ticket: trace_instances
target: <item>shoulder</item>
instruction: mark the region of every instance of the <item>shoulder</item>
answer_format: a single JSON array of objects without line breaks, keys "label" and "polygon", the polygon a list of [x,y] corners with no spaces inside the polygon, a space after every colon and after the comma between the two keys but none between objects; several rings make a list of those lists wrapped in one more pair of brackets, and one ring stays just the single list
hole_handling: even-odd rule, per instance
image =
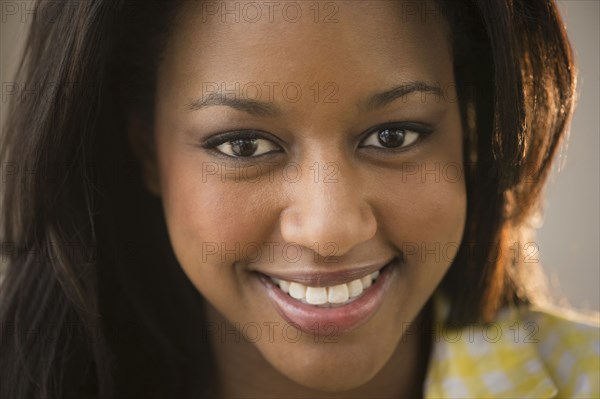
[{"label": "shoulder", "polygon": [[[598,315],[588,316],[564,309],[534,306],[508,307],[500,311],[492,322],[471,325],[455,328],[447,326],[435,331],[425,388],[427,398],[448,398],[452,397],[471,398],[555,398],[559,397],[580,398],[600,397],[600,324]],[[447,303],[439,299],[436,306],[436,324],[444,326]]]},{"label": "shoulder", "polygon": [[530,307],[522,318],[535,334],[531,337],[535,340],[539,354],[558,388],[559,396],[564,397],[600,397],[600,316],[596,315],[585,315],[572,310],[550,307]]}]

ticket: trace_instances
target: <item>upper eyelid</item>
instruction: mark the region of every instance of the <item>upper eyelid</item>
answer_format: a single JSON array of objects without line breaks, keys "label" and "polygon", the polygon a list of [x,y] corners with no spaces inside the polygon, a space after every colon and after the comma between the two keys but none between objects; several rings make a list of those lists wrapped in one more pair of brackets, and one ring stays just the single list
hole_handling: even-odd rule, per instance
[{"label": "upper eyelid", "polygon": [[360,135],[361,139],[360,141],[361,143],[373,134],[381,130],[386,129],[390,129],[396,128],[418,133],[419,135],[423,135],[430,134],[434,130],[430,127],[419,124],[419,126],[413,123],[409,124],[397,123],[392,122],[392,123],[380,125],[370,129]]},{"label": "upper eyelid", "polygon": [[414,122],[386,122],[388,123],[381,124],[371,128],[360,134],[360,135],[365,137],[379,130],[388,128],[398,128],[423,134],[431,133],[434,129],[427,124],[420,123]]},{"label": "upper eyelid", "polygon": [[[261,139],[268,140],[281,148],[285,147],[276,138],[268,133],[259,130],[247,129],[241,129],[219,133],[212,135],[200,143],[201,148],[213,149],[218,146],[238,139]],[[400,128],[415,132],[420,135],[433,133],[433,129],[430,125],[416,122],[396,122],[390,121],[370,128],[358,135],[360,139],[359,144],[363,142],[374,133],[381,129],[390,128]]]},{"label": "upper eyelid", "polygon": [[206,148],[213,148],[219,145],[238,139],[261,139],[268,140],[281,147],[281,144],[273,137],[267,133],[256,130],[248,129],[246,130],[237,130],[220,133],[212,135],[201,142],[199,146]]}]

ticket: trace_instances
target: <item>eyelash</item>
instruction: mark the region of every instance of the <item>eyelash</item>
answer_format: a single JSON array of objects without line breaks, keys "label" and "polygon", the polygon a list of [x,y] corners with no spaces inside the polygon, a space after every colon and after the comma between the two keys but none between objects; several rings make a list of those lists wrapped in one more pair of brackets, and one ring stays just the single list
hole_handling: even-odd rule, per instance
[{"label": "eyelash", "polygon": [[[274,145],[280,147],[275,140],[271,138],[267,135],[254,130],[240,130],[219,134],[208,138],[199,144],[199,146],[212,152],[217,155],[240,160],[252,160],[275,153],[281,152],[280,150],[276,151],[270,151],[260,155],[242,156],[238,156],[226,154],[216,148],[221,145],[233,142],[237,140],[264,140],[268,141]],[[424,137],[433,133],[433,129],[429,126],[418,123],[387,123],[389,124],[380,125],[369,130],[361,136],[361,143],[365,141],[374,134],[386,129],[398,129],[418,134],[418,138],[412,143],[406,146],[402,145],[398,147],[378,147],[370,146],[362,147],[371,150],[397,153],[405,151],[408,148],[412,147],[424,139]]]},{"label": "eyelash", "polygon": [[260,157],[272,154],[275,152],[282,152],[280,151],[271,151],[267,153],[256,156],[250,156],[246,157],[240,156],[234,156],[224,153],[215,147],[238,140],[259,140],[259,139],[268,141],[280,147],[278,144],[275,144],[275,140],[266,135],[254,130],[241,130],[239,131],[227,132],[210,137],[201,143],[200,142],[200,147],[204,148],[211,151],[217,155],[240,160],[249,160],[256,159]]}]

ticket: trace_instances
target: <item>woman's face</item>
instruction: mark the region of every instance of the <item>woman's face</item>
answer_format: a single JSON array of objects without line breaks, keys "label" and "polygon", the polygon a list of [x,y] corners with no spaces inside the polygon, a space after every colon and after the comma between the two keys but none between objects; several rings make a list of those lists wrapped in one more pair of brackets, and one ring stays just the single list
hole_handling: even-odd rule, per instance
[{"label": "woman's face", "polygon": [[[414,321],[452,262],[462,237],[466,212],[466,194],[462,171],[462,129],[454,85],[449,27],[430,3],[428,13],[415,12],[415,2],[370,1],[281,3],[269,6],[255,2],[188,2],[169,39],[159,72],[154,127],[157,163],[146,171],[150,189],[162,197],[171,244],[185,273],[213,308],[244,333],[271,366],[296,382],[309,387],[331,391],[349,389],[367,382],[386,364],[410,323]],[[369,288],[370,273],[381,271]],[[281,279],[281,287],[264,275]]]}]

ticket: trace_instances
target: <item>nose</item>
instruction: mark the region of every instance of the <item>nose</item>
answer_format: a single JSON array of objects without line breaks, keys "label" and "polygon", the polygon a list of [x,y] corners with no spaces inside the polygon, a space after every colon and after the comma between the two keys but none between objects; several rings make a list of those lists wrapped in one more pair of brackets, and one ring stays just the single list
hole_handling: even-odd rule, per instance
[{"label": "nose", "polygon": [[[288,206],[282,211],[280,220],[282,237],[285,241],[306,247],[324,256],[342,256],[359,244],[372,238],[377,232],[377,222],[372,208],[367,199],[367,194],[361,185],[359,176],[347,165],[343,171],[340,162],[317,163],[306,166],[301,165],[302,177],[298,182],[287,182],[289,197]],[[320,173],[315,173],[315,166],[319,167]]]}]

